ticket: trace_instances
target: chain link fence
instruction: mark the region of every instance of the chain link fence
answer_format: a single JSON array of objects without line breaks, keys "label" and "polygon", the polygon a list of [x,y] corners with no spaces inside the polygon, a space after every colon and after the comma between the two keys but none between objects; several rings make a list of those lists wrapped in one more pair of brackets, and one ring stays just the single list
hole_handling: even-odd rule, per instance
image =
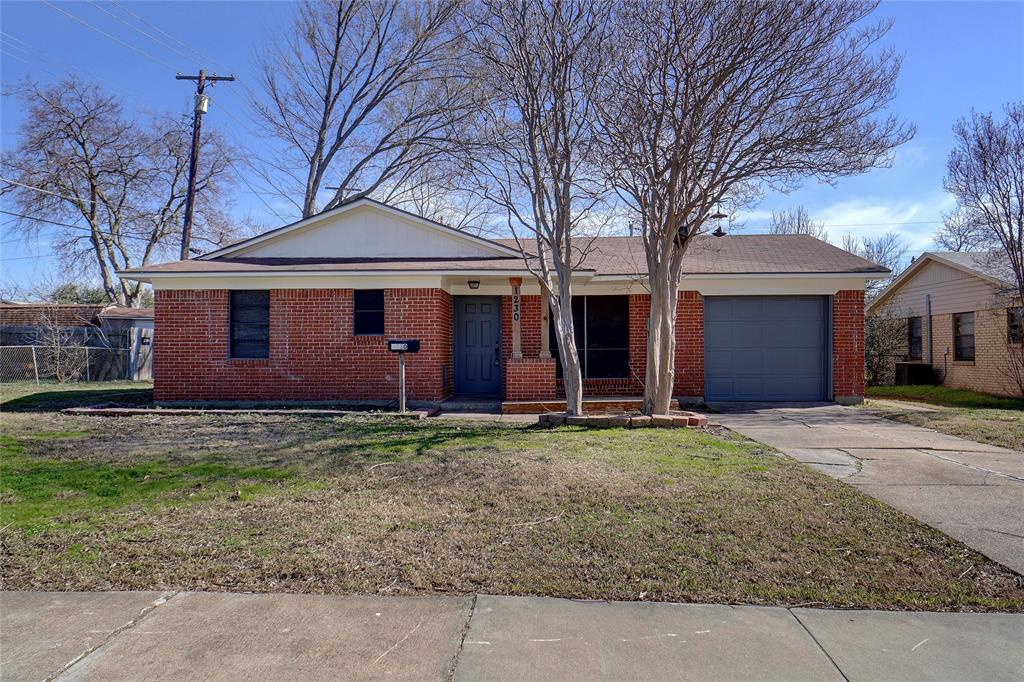
[{"label": "chain link fence", "polygon": [[66,381],[112,381],[132,378],[130,353],[128,349],[80,346],[69,346],[58,348],[30,345],[16,346],[0,346],[0,382],[53,380]]}]

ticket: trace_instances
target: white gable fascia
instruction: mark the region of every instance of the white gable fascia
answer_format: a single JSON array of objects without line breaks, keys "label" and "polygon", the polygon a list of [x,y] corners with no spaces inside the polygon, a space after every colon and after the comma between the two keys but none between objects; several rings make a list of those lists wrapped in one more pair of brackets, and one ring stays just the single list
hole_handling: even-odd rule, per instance
[{"label": "white gable fascia", "polygon": [[996,278],[951,260],[946,259],[931,252],[925,252],[897,277],[892,282],[866,309],[866,313],[870,314],[877,310],[900,289],[923,269],[926,263],[933,262],[949,267],[986,282],[1005,287],[1006,283]]},{"label": "white gable fascia", "polygon": [[345,205],[198,257],[201,261],[233,256],[311,258],[315,257],[334,258],[456,258],[521,257],[520,253],[516,250],[375,201],[364,198]]}]

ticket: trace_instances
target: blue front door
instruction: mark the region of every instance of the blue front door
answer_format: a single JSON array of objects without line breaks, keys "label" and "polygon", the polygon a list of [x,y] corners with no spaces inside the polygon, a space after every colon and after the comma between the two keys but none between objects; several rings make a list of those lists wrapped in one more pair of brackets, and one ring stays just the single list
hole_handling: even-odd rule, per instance
[{"label": "blue front door", "polygon": [[500,297],[463,296],[455,298],[455,336],[454,353],[455,393],[464,395],[468,394],[494,396],[500,395],[502,386],[501,359],[501,336]]}]

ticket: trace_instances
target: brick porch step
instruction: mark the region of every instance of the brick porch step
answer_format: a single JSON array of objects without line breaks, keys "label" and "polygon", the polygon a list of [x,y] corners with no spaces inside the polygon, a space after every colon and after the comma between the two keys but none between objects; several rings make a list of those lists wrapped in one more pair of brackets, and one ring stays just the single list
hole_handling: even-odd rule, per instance
[{"label": "brick porch step", "polygon": [[[643,402],[642,398],[636,397],[593,397],[583,399],[583,411],[588,414],[606,414],[639,411]],[[542,401],[503,401],[501,405],[501,413],[506,414],[540,414],[552,412],[564,412],[566,408],[565,400],[544,400]]]}]

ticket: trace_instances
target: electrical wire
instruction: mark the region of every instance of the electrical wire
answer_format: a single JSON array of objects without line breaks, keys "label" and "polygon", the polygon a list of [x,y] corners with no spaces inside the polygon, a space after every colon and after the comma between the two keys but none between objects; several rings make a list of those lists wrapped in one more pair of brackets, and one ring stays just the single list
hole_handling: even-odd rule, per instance
[{"label": "electrical wire", "polygon": [[76,15],[66,11],[55,5],[48,0],[40,0],[46,5],[77,22],[119,44],[141,54],[152,61],[173,71],[176,71],[175,67],[141,49],[126,42],[107,32],[93,26]]}]

